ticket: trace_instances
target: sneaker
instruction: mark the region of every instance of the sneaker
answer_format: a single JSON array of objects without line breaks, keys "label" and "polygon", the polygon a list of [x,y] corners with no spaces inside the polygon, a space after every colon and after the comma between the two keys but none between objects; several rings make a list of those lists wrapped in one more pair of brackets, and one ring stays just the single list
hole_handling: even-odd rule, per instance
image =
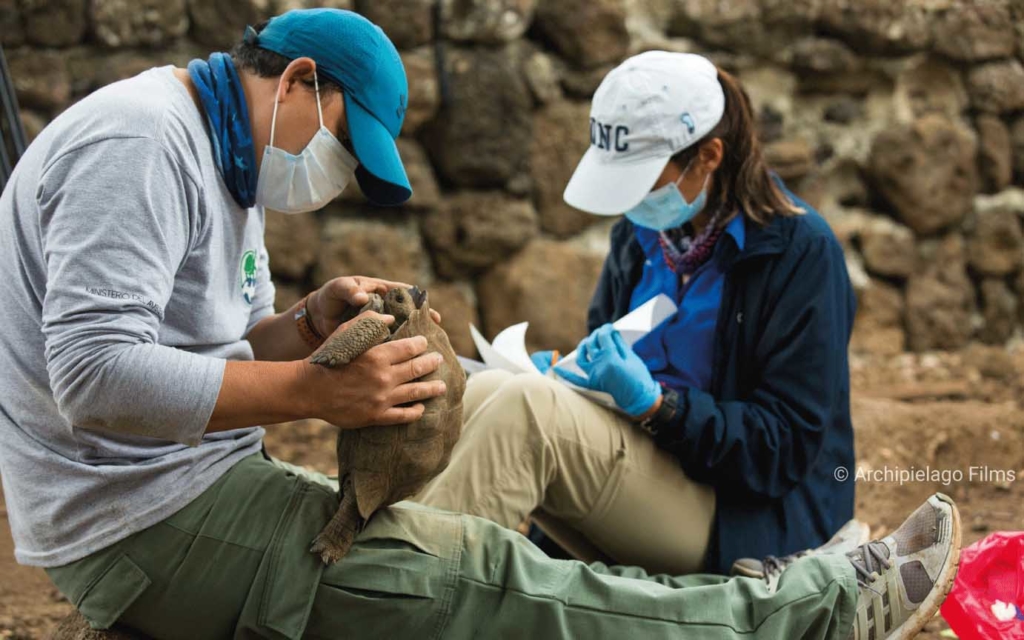
[{"label": "sneaker", "polygon": [[943,494],[935,494],[912,514],[896,531],[881,540],[868,543],[847,555],[855,570],[860,588],[854,625],[847,640],[911,640],[937,611],[953,585],[958,566],[961,541],[960,517],[953,501]]},{"label": "sneaker", "polygon": [[731,575],[766,580],[770,592],[774,593],[781,575],[784,569],[800,558],[826,553],[847,554],[870,541],[870,528],[864,523],[852,518],[833,537],[822,546],[782,557],[768,556],[761,560],[746,558],[736,560],[731,569]]}]

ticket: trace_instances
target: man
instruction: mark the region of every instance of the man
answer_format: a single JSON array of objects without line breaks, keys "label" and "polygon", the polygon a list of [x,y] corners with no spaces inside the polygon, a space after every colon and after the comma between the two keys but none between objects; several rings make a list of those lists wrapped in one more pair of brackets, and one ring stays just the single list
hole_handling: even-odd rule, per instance
[{"label": "man", "polygon": [[[315,209],[337,196],[354,175],[369,198],[384,206],[403,202],[411,193],[394,143],[405,115],[407,81],[396,50],[379,29],[354,14],[333,9],[285,13],[247,34],[231,58],[218,53],[185,69],[159,68],[96,92],[57,118],[30,147],[0,199],[0,290],[5,304],[0,307],[0,467],[19,562],[44,567],[59,588],[98,629],[120,623],[159,638],[439,637],[500,636],[568,637],[841,638],[873,628],[872,637],[904,638],[934,612],[955,571],[960,523],[949,499],[934,497],[896,535],[847,555],[818,555],[794,562],[776,584],[711,576],[650,578],[638,570],[549,560],[521,536],[479,519],[402,504],[375,515],[344,560],[326,569],[307,547],[337,507],[336,483],[267,458],[261,451],[262,425],[315,416],[347,429],[408,422],[420,416],[420,401],[443,393],[442,384],[416,382],[439,365],[420,338],[387,343],[336,371],[314,368],[307,358],[339,324],[343,311],[399,283],[359,277],[336,278],[285,313],[275,315],[263,234],[263,211],[297,212]],[[923,587],[904,595],[900,572],[910,565]]]}]

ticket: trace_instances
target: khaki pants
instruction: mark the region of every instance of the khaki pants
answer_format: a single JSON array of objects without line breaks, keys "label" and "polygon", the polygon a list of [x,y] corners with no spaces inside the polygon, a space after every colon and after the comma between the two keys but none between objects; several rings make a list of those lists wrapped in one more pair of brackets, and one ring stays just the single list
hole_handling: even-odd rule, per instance
[{"label": "khaki pants", "polygon": [[543,530],[580,560],[640,566],[653,573],[683,575],[701,570],[716,507],[714,490],[687,478],[675,459],[657,448],[649,436],[626,418],[597,405],[558,382],[538,375],[515,375],[491,369],[471,376],[466,389],[463,434],[453,453],[450,465],[414,500],[430,506],[486,518],[512,529],[532,514]]}]

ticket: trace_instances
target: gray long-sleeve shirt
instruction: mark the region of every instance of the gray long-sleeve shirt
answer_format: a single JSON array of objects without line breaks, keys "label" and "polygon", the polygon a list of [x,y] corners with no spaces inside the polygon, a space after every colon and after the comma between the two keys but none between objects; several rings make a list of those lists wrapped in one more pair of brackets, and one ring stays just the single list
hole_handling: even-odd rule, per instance
[{"label": "gray long-sleeve shirt", "polygon": [[226,360],[252,360],[252,349],[244,338],[255,323],[272,313],[274,295],[263,238],[263,209],[241,209],[233,200],[217,170],[203,117],[169,66],[102,88],[58,116],[29,147],[0,199],[0,473],[19,563],[56,567],[81,558],[168,517],[195,498],[241,458],[260,449],[263,429],[253,428],[203,435],[219,392]]}]

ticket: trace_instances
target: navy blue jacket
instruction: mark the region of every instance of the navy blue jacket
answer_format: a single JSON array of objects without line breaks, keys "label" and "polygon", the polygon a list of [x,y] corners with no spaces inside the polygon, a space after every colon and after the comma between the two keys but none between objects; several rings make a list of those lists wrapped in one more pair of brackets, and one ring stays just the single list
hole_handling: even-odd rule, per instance
[{"label": "navy blue jacket", "polygon": [[[732,243],[718,242],[713,256],[726,275],[715,335],[711,393],[682,387],[677,424],[662,428],[655,440],[660,448],[675,455],[689,478],[712,486],[716,492],[716,516],[704,567],[707,572],[726,573],[736,558],[786,554],[820,545],[854,515],[854,480],[836,481],[835,470],[842,467],[854,476],[853,432],[850,416],[848,349],[856,305],[841,246],[824,220],[807,205],[797,200],[809,213],[789,218],[777,217],[764,228],[746,219],[746,244],[741,251]],[[623,218],[612,230],[611,248],[589,310],[588,324],[591,331],[628,313],[631,292],[639,280],[645,259],[631,222]]]}]

